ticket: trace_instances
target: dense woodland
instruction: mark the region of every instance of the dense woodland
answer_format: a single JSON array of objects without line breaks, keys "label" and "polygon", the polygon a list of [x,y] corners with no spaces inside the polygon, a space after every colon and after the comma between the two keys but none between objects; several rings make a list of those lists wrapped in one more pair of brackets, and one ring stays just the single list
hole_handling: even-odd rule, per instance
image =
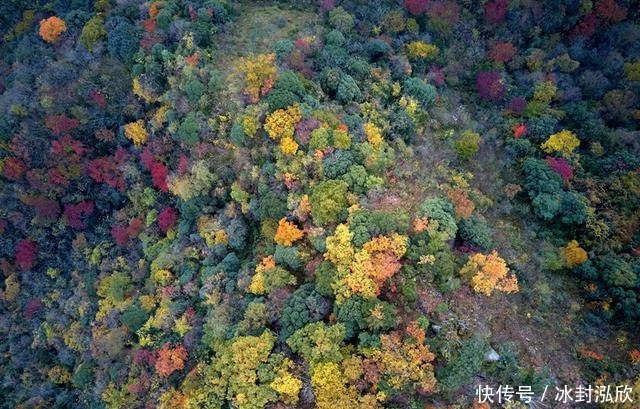
[{"label": "dense woodland", "polygon": [[640,380],[640,3],[636,0],[393,0],[248,1],[220,0],[31,0],[0,1],[0,408],[175,409],[350,408],[465,408],[590,407],[547,403],[479,404],[475,394],[478,385],[530,385],[538,396],[546,386],[616,384],[635,385],[633,403],[600,405],[606,408],[639,408]]}]

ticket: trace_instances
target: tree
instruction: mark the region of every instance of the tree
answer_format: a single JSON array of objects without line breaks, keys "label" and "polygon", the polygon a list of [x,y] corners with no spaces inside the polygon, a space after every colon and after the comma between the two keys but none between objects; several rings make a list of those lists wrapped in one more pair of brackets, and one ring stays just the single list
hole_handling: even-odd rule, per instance
[{"label": "tree", "polygon": [[410,58],[415,59],[430,60],[436,58],[438,55],[440,50],[436,45],[424,42],[425,41],[414,41],[406,44],[407,54]]},{"label": "tree", "polygon": [[120,16],[108,20],[107,49],[112,57],[126,63],[131,63],[135,54],[138,50],[140,37],[139,32],[133,24],[126,17]]},{"label": "tree", "polygon": [[66,222],[72,228],[81,230],[87,227],[82,217],[89,217],[93,212],[95,207],[93,201],[83,201],[76,204],[68,203],[64,205],[64,210],[63,215]]},{"label": "tree", "polygon": [[277,266],[273,256],[267,256],[256,266],[255,273],[247,290],[251,293],[259,295],[267,294],[271,292],[275,289],[283,287],[287,285],[294,285],[296,282],[296,277],[283,268]]},{"label": "tree", "polygon": [[566,247],[562,247],[560,252],[563,259],[568,268],[572,268],[576,266],[584,263],[588,260],[588,256],[586,251],[580,247],[578,241],[574,240],[571,240]]},{"label": "tree", "polygon": [[245,58],[241,58],[238,62],[237,66],[244,83],[244,94],[248,96],[249,100],[253,103],[257,103],[261,96],[267,94],[276,82],[277,76],[277,66],[275,65],[276,55],[272,53],[270,54],[259,54],[255,56]]},{"label": "tree", "polygon": [[302,114],[298,105],[297,104],[285,109],[279,109],[268,115],[265,121],[264,128],[271,139],[289,138],[293,138],[295,131],[295,127],[302,117]]},{"label": "tree", "polygon": [[276,339],[270,331],[266,330],[259,336],[246,336],[234,338],[225,342],[216,349],[216,357],[208,367],[204,368],[204,379],[193,379],[191,387],[194,401],[198,403],[197,407],[213,404],[213,407],[221,407],[226,400],[230,405],[239,409],[258,409],[267,407],[269,403],[277,401],[279,397],[284,401],[293,402],[296,398],[301,384],[288,372],[293,363],[281,355],[272,352]]},{"label": "tree", "polygon": [[314,285],[310,283],[304,285],[299,288],[287,299],[280,318],[281,329],[279,335],[280,340],[286,340],[294,332],[309,323],[321,320],[329,313],[330,309],[329,301],[318,294],[314,289]]},{"label": "tree", "polygon": [[57,42],[61,34],[65,32],[67,29],[65,22],[61,19],[55,16],[53,16],[46,19],[40,20],[39,33],[40,37],[45,41],[49,43],[53,43]]},{"label": "tree", "polygon": [[379,236],[372,239],[363,245],[363,249],[356,253],[350,267],[350,272],[344,276],[344,283],[353,293],[357,293],[368,299],[375,297],[379,294],[386,280],[394,276],[401,269],[400,258],[406,253],[407,237],[395,233],[390,236]]},{"label": "tree", "polygon": [[358,408],[358,394],[355,388],[346,386],[347,380],[341,370],[340,366],[334,362],[322,362],[312,367],[311,381],[316,397],[316,407],[319,409],[345,409]]},{"label": "tree", "polygon": [[87,50],[92,51],[95,43],[106,38],[107,32],[104,27],[104,20],[101,15],[97,14],[88,21],[83,28],[80,37],[80,42]]},{"label": "tree", "polygon": [[436,99],[437,95],[435,87],[432,85],[419,78],[411,77],[404,81],[403,86],[403,90],[406,95],[414,97],[419,102],[425,107],[429,105],[433,104]]},{"label": "tree", "polygon": [[455,143],[455,148],[460,158],[464,161],[468,160],[478,152],[479,146],[481,139],[479,134],[470,130],[467,130],[462,133],[460,137]]},{"label": "tree", "polygon": [[333,27],[345,33],[351,30],[355,24],[353,16],[346,11],[342,6],[340,6],[333,9],[329,12],[329,21]]},{"label": "tree", "polygon": [[280,149],[283,154],[288,155],[294,155],[297,153],[299,144],[292,138],[290,137],[285,137],[281,139]]},{"label": "tree", "polygon": [[489,55],[494,61],[498,62],[505,63],[509,61],[516,55],[517,51],[511,42],[498,42],[493,45],[489,51]]},{"label": "tree", "polygon": [[477,73],[476,82],[476,86],[480,99],[485,100],[483,101],[497,102],[501,100],[505,93],[505,89],[502,78],[500,73],[496,71],[481,71]]},{"label": "tree", "polygon": [[185,362],[187,359],[187,351],[183,345],[179,345],[173,348],[171,347],[169,343],[165,343],[158,352],[158,357],[155,363],[156,372],[162,377],[169,377],[173,372],[184,369]]},{"label": "tree", "polygon": [[528,157],[524,162],[523,167],[525,178],[524,186],[532,203],[535,214],[545,220],[551,220],[559,213],[562,199],[562,181],[559,175],[550,168],[546,162],[535,158]]},{"label": "tree", "polygon": [[355,250],[352,243],[354,235],[349,229],[348,225],[344,224],[340,224],[336,228],[333,235],[326,238],[326,253],[324,254],[324,258],[330,261],[340,269],[344,270],[349,266],[355,254]]},{"label": "tree", "polygon": [[509,0],[494,0],[485,4],[484,9],[485,17],[490,24],[500,24],[504,21],[509,3]]},{"label": "tree", "polygon": [[345,328],[343,324],[328,325],[322,321],[308,324],[302,328],[295,331],[292,336],[288,338],[287,344],[294,352],[303,356],[307,362],[313,365],[320,362],[340,362],[343,358],[340,347],[345,338]]},{"label": "tree", "polygon": [[404,5],[407,10],[411,15],[418,16],[424,13],[427,9],[428,4],[430,0],[405,0]]},{"label": "tree", "polygon": [[277,244],[286,246],[290,246],[296,241],[300,239],[304,236],[304,231],[299,229],[296,225],[285,218],[280,219],[274,240]]},{"label": "tree", "polygon": [[556,172],[562,179],[565,183],[570,181],[573,177],[573,170],[565,158],[559,157],[561,158],[556,158],[551,156],[547,156],[545,160],[546,160],[550,168]]},{"label": "tree", "polygon": [[451,189],[447,194],[450,201],[454,204],[455,208],[455,216],[460,219],[464,220],[470,218],[475,208],[474,203],[470,200],[466,191],[457,187],[456,189]]},{"label": "tree", "polygon": [[474,290],[487,296],[490,296],[494,290],[510,293],[519,291],[517,278],[512,274],[508,276],[509,270],[505,261],[499,257],[495,250],[488,255],[477,253],[471,256],[460,272],[461,276],[471,278],[471,283]]},{"label": "tree", "polygon": [[462,239],[469,244],[476,246],[483,250],[491,250],[493,247],[493,234],[486,221],[479,216],[474,216],[459,223],[459,234]]},{"label": "tree", "polygon": [[396,331],[380,336],[380,348],[375,348],[371,353],[371,358],[383,377],[394,392],[401,393],[408,389],[419,389],[422,393],[432,392],[435,388],[436,382],[433,365],[431,363],[435,358],[435,354],[431,353],[425,343],[425,332],[414,322],[409,325],[404,332]]},{"label": "tree", "polygon": [[437,232],[441,233],[444,240],[450,239],[454,237],[458,228],[453,216],[454,210],[452,203],[448,200],[441,197],[435,198],[428,198],[419,206],[420,215],[425,216],[431,221],[434,221],[438,223],[433,223],[433,227]]},{"label": "tree", "polygon": [[177,212],[171,208],[165,208],[158,214],[157,219],[159,229],[163,233],[167,233],[168,230],[174,226],[177,220],[178,216]]},{"label": "tree", "polygon": [[341,180],[327,180],[318,184],[314,189],[310,198],[311,204],[311,213],[315,223],[318,225],[335,222],[338,218],[340,214],[347,206],[347,195],[348,187],[347,183]]},{"label": "tree", "polygon": [[563,130],[559,132],[551,135],[546,142],[541,145],[543,151],[547,153],[559,152],[561,155],[566,156],[570,155],[580,144],[580,140],[577,138],[576,134],[567,130]]},{"label": "tree", "polygon": [[336,99],[343,104],[346,104],[350,102],[359,100],[361,98],[362,94],[355,80],[350,76],[346,74],[343,74],[338,84],[336,92]]},{"label": "tree", "polygon": [[132,141],[134,145],[139,146],[143,144],[147,141],[148,136],[147,132],[145,128],[145,124],[143,120],[138,120],[124,126],[125,136]]},{"label": "tree", "polygon": [[29,270],[34,266],[37,259],[38,250],[37,246],[35,242],[28,240],[24,239],[19,241],[16,245],[14,250],[16,266],[22,270]]},{"label": "tree", "polygon": [[290,405],[294,405],[298,402],[300,389],[302,388],[302,381],[296,378],[287,371],[283,371],[281,370],[276,378],[271,382],[270,387],[279,394],[283,403]]},{"label": "tree", "polygon": [[374,124],[369,122],[363,125],[363,129],[368,141],[374,149],[379,149],[383,141],[383,137],[381,132],[379,128]]}]

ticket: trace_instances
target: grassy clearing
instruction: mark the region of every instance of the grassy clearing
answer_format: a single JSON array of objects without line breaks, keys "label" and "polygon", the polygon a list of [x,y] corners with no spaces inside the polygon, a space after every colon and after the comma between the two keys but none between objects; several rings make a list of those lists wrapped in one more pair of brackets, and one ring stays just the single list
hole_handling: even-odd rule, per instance
[{"label": "grassy clearing", "polygon": [[264,6],[256,5],[251,2],[246,2],[241,5],[240,15],[229,38],[229,42],[223,50],[230,56],[239,57],[254,53],[260,53],[271,52],[275,42],[282,39],[291,39],[318,34],[320,20],[319,16],[315,13],[277,6]]}]

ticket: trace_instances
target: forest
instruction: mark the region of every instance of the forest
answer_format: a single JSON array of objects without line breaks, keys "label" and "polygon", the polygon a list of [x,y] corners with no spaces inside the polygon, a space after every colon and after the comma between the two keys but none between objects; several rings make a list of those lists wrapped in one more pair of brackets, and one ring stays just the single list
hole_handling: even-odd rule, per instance
[{"label": "forest", "polygon": [[[15,409],[435,409],[640,408],[640,0],[5,0],[0,7],[0,408]],[[612,399],[557,399],[560,390],[611,385]],[[532,395],[482,397],[481,390],[503,391],[528,387]],[[628,386],[626,400],[615,394],[618,385]]]}]

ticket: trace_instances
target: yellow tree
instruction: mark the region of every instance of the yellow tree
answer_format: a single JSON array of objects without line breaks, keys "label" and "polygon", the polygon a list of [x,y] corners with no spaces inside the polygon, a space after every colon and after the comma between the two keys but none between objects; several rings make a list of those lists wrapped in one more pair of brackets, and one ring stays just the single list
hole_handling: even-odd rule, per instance
[{"label": "yellow tree", "polygon": [[275,235],[274,240],[277,244],[286,246],[290,246],[296,241],[300,239],[304,236],[304,232],[300,229],[293,223],[289,221],[283,217],[279,222],[277,230]]},{"label": "yellow tree", "polygon": [[275,63],[276,55],[272,53],[270,54],[260,54],[254,57],[241,58],[238,64],[238,68],[244,82],[244,93],[248,96],[252,103],[258,102],[260,96],[266,93],[274,85],[277,78],[277,67]]},{"label": "yellow tree", "polygon": [[544,142],[541,146],[544,152],[548,153],[559,152],[564,156],[571,154],[580,144],[580,140],[577,138],[576,134],[568,130],[563,130],[559,132],[551,135],[546,142]]},{"label": "yellow tree", "polygon": [[334,362],[322,362],[312,366],[312,370],[311,383],[316,396],[316,409],[375,409],[380,407],[376,396],[369,394],[361,396],[358,390],[355,386],[348,384],[348,380],[338,364]]},{"label": "yellow tree", "polygon": [[436,356],[425,346],[425,332],[416,323],[412,323],[406,329],[404,334],[400,331],[396,331],[380,336],[380,348],[372,350],[371,358],[390,387],[399,392],[408,387],[418,387],[422,393],[431,392],[435,389],[436,382],[432,362]]},{"label": "yellow tree", "polygon": [[463,277],[470,277],[472,287],[475,291],[488,296],[492,295],[494,290],[511,293],[519,291],[517,279],[513,274],[508,274],[509,270],[504,259],[498,256],[495,250],[488,255],[477,253],[471,256],[460,272]]},{"label": "yellow tree", "polygon": [[285,109],[278,109],[267,116],[264,127],[270,138],[274,139],[285,138],[293,138],[295,131],[295,127],[302,118],[302,114],[298,105],[297,104]]},{"label": "yellow tree", "polygon": [[565,262],[567,267],[571,268],[578,265],[582,264],[587,261],[588,257],[587,252],[579,246],[579,243],[575,240],[573,240],[568,243],[566,247],[561,247],[561,255]]},{"label": "yellow tree", "polygon": [[339,224],[332,236],[327,237],[326,242],[326,246],[327,250],[324,255],[324,258],[332,262],[339,270],[343,270],[349,266],[355,254],[355,250],[352,244],[352,240],[354,235],[346,224]]},{"label": "yellow tree", "polygon": [[399,259],[406,253],[407,237],[395,233],[390,236],[379,236],[364,244],[361,250],[355,252],[354,247],[342,247],[342,249],[348,248],[350,250],[342,255],[350,257],[349,269],[346,268],[348,259],[344,257],[338,260],[342,264],[338,264],[338,278],[334,288],[338,302],[356,292],[366,298],[372,298],[378,296],[386,280],[395,275],[402,268]]},{"label": "yellow tree", "polygon": [[139,120],[125,125],[124,128],[125,136],[132,141],[134,145],[139,146],[143,144],[147,141],[148,135],[146,130],[145,125],[143,120]]}]

